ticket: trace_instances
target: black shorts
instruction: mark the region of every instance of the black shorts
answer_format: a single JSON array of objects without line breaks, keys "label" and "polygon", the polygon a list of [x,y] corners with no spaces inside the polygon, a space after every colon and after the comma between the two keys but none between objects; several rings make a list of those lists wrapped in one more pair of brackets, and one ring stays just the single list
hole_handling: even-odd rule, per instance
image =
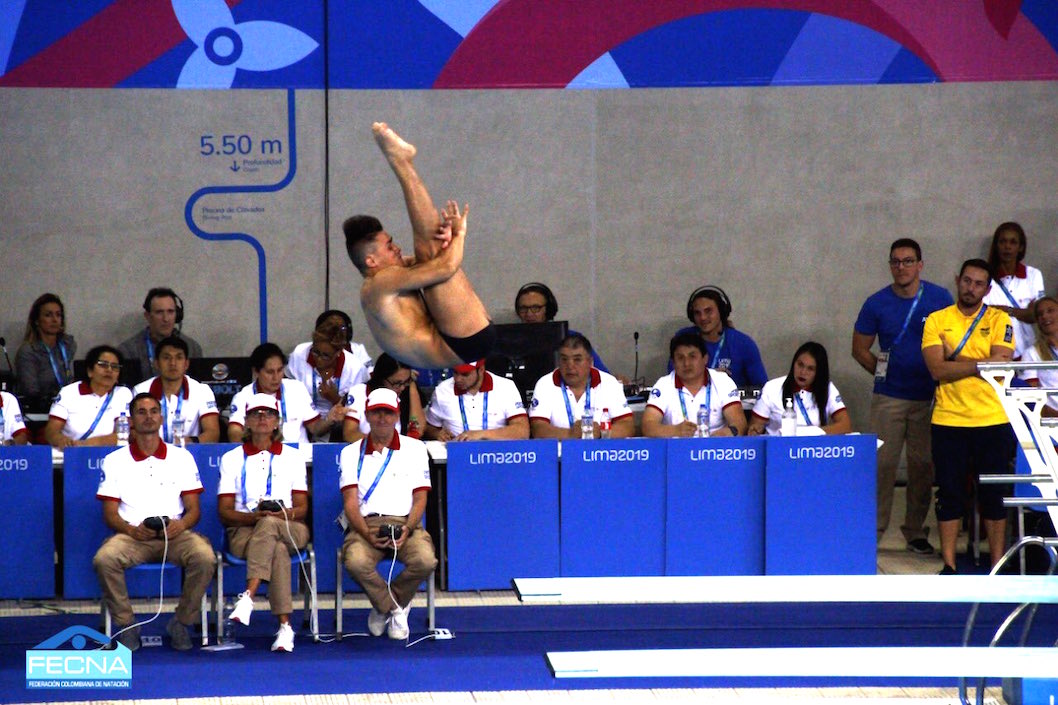
[{"label": "black shorts", "polygon": [[[936,514],[938,522],[962,518],[968,497],[967,490],[968,478],[991,474],[1012,474],[1017,447],[1016,438],[1009,424],[981,427],[956,427],[936,425],[931,426],[932,453],[937,487]],[[1003,505],[1003,498],[1012,494],[1012,484],[978,484],[978,493],[981,515],[984,519],[995,520],[1006,518],[1006,509]]]},{"label": "black shorts", "polygon": [[441,336],[456,355],[466,363],[473,363],[488,356],[495,344],[496,336],[494,325],[491,321],[485,328],[470,336],[463,338],[457,338],[449,336],[441,332]]}]

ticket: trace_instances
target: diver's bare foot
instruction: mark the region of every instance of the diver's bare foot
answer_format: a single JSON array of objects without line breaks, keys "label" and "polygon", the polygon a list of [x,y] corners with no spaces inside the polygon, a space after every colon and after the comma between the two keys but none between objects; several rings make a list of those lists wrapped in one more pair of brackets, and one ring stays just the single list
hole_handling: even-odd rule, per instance
[{"label": "diver's bare foot", "polygon": [[374,122],[372,128],[376,142],[390,163],[409,162],[413,159],[417,151],[415,147],[401,138],[397,133],[384,122]]}]

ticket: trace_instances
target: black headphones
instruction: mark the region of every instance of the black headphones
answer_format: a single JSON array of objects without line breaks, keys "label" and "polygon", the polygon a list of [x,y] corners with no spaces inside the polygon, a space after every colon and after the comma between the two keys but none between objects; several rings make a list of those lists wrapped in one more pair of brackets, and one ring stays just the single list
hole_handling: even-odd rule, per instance
[{"label": "black headphones", "polygon": [[549,321],[553,320],[558,310],[558,305],[557,300],[549,287],[542,283],[538,282],[530,282],[523,285],[517,292],[515,302],[515,307],[517,310],[517,301],[523,294],[532,292],[540,294],[545,297],[545,320]]},{"label": "black headphones", "polygon": [[175,322],[176,326],[180,326],[184,318],[184,306],[181,298],[171,289],[167,287],[156,287],[149,290],[143,302],[143,308],[145,312],[150,313],[150,304],[153,298],[162,297],[170,297],[174,300],[175,308]]},{"label": "black headphones", "polygon": [[724,290],[717,286],[711,285],[707,285],[694,290],[687,301],[686,310],[687,318],[694,324],[693,307],[694,301],[704,295],[717,303],[718,310],[721,321],[726,323],[732,311],[732,306],[729,298]]}]

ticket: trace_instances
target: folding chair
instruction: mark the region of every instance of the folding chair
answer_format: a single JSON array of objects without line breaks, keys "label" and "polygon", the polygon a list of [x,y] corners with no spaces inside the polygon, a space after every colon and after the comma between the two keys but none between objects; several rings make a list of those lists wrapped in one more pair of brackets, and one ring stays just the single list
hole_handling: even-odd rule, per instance
[{"label": "folding chair", "polygon": [[[314,642],[319,642],[316,560],[314,550],[311,542],[298,553],[291,556],[293,588],[295,592],[303,592],[304,614],[302,628],[308,627]],[[216,552],[216,589],[213,596],[213,606],[216,616],[216,634],[223,634],[224,618],[224,567],[246,567],[246,561],[229,552],[226,531],[222,550]],[[308,564],[309,584],[304,591],[300,590],[300,580],[301,566]]]},{"label": "folding chair", "polygon": [[[205,592],[201,598],[200,609],[201,646],[206,646],[208,642],[208,605]],[[126,570],[155,573],[162,573],[168,569],[175,569],[180,566],[167,563],[150,562],[138,565]],[[109,638],[112,634],[112,617],[105,599],[100,599],[100,607],[104,628],[104,632]]]},{"label": "folding chair", "polygon": [[[344,593],[343,578],[345,574],[343,563],[343,547],[339,546],[337,550],[336,586],[335,599],[335,625],[336,639],[340,641],[343,637],[342,627],[343,623],[343,599]],[[440,631],[436,629],[435,610],[435,571],[432,571],[426,579],[427,593],[427,631],[436,638]],[[394,559],[385,559],[378,564],[382,566]]]}]

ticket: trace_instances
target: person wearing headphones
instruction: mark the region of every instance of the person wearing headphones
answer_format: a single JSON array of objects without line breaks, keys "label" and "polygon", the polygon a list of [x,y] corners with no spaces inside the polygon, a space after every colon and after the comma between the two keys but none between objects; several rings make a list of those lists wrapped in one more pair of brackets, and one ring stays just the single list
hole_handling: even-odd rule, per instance
[{"label": "person wearing headphones", "polygon": [[[541,323],[554,320],[558,310],[558,302],[551,289],[546,285],[540,282],[530,282],[523,285],[517,292],[515,302],[515,312],[522,323]],[[597,352],[592,350],[593,367],[600,371],[612,374]],[[577,331],[569,329],[568,335],[580,335]],[[626,381],[618,376],[621,381]]]},{"label": "person wearing headphones", "polygon": [[189,336],[183,335],[180,327],[184,317],[184,308],[182,300],[172,289],[165,287],[156,287],[149,290],[143,302],[144,318],[146,322],[146,328],[136,333],[121,343],[118,347],[123,359],[122,383],[132,386],[154,375],[155,346],[163,339],[172,336],[182,337],[188,343],[188,359],[202,358],[203,354],[201,346]]},{"label": "person wearing headphones", "polygon": [[[705,342],[708,356],[707,367],[727,373],[738,387],[762,386],[769,380],[757,345],[750,336],[734,328],[730,321],[732,306],[730,299],[720,287],[708,285],[696,289],[689,298],[686,307],[687,318],[695,325],[682,328],[675,335],[691,332],[699,334]],[[669,370],[673,369],[670,359]]]}]

